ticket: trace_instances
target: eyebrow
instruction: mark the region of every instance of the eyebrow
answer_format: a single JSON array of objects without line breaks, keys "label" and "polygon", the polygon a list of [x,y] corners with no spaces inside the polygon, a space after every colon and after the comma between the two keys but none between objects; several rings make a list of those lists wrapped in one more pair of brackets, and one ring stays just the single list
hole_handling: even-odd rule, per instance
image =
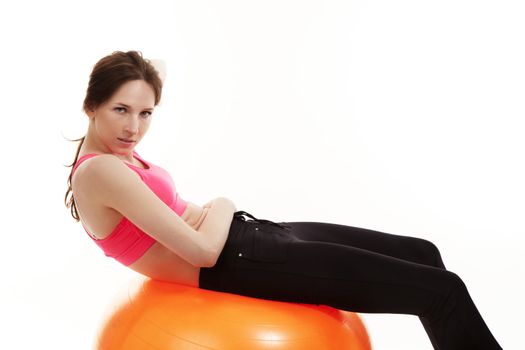
[{"label": "eyebrow", "polygon": [[[131,107],[123,103],[117,102],[115,103],[118,104],[128,108],[132,108]],[[151,111],[155,108],[145,108],[142,110],[146,110]]]}]

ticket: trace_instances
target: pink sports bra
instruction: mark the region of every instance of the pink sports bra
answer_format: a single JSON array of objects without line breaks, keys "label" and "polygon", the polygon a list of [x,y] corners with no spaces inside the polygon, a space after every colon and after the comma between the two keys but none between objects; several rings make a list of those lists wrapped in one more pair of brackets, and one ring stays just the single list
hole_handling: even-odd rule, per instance
[{"label": "pink sports bra", "polygon": [[[90,237],[104,252],[106,256],[111,257],[115,259],[126,266],[130,265],[143,255],[156,241],[154,238],[144,232],[125,217],[123,217],[110,234],[105,239],[96,239],[92,234],[88,232],[83,223],[84,230],[88,233]],[[180,216],[181,216],[187,206],[187,202],[180,197],[176,191],[175,185],[169,173],[164,169],[151,163],[146,161],[139,156],[136,151],[133,151],[133,156],[145,165],[146,169],[130,164],[126,163],[131,169],[138,173],[141,178],[152,191],[164,202]],[[80,164],[87,159],[97,156],[99,154],[86,154],[78,159],[73,169],[73,173]]]}]

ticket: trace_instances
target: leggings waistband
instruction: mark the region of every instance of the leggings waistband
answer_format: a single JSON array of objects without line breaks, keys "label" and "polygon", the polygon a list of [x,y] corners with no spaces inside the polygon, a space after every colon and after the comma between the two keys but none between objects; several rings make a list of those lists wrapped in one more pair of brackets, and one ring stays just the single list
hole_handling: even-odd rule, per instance
[{"label": "leggings waistband", "polygon": [[234,214],[234,219],[238,219],[243,221],[247,221],[245,217],[246,216],[252,219],[248,221],[252,221],[260,223],[264,223],[274,225],[284,229],[291,230],[291,226],[287,225],[283,223],[277,223],[269,220],[263,219],[259,219],[255,217],[247,212],[242,210],[240,211],[236,211]]}]

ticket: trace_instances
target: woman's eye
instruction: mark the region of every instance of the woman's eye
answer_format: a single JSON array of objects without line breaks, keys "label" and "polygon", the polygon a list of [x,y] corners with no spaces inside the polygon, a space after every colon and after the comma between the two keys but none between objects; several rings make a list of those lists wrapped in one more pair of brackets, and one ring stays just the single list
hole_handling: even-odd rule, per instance
[{"label": "woman's eye", "polygon": [[152,112],[146,111],[142,113],[146,116],[144,117],[147,118],[152,115]]},{"label": "woman's eye", "polygon": [[116,107],[114,110],[118,112],[123,111],[125,111],[125,108],[121,107]]}]

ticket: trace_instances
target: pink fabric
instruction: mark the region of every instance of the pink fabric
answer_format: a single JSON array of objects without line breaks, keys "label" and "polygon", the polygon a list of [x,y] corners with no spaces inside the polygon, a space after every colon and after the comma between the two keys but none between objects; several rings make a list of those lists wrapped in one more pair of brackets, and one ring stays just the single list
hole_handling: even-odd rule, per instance
[{"label": "pink fabric", "polygon": [[[94,239],[84,226],[84,230],[88,233],[90,238],[103,250],[106,256],[111,257],[123,264],[127,266],[131,264],[143,255],[156,241],[155,239],[140,229],[125,217],[123,217],[110,234],[105,239]],[[131,169],[138,173],[141,178],[152,191],[177,214],[181,216],[187,206],[187,202],[179,196],[176,190],[174,182],[168,172],[162,168],[144,160],[138,155],[136,151],[133,151],[133,156],[147,166],[147,169],[126,163]],[[85,160],[98,155],[99,154],[86,154],[78,159],[73,169],[73,173],[80,164]]]}]

